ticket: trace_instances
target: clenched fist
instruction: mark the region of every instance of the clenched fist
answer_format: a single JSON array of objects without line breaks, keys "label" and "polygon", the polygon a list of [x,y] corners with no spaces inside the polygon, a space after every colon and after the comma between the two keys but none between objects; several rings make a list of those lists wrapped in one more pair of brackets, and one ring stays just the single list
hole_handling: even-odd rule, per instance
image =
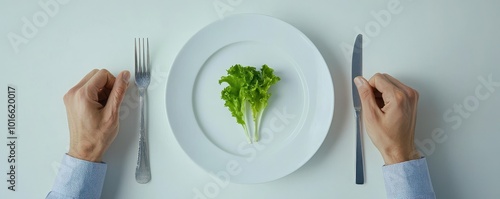
[{"label": "clenched fist", "polygon": [[386,165],[393,164],[420,158],[420,155],[416,149],[414,143],[414,139],[417,109],[418,99],[418,92],[402,83],[388,74],[376,74],[368,81],[362,77],[356,77],[354,81],[358,89],[362,104],[363,110],[363,119],[368,134],[374,144],[382,155]]},{"label": "clenched fist", "polygon": [[119,125],[119,111],[121,103],[125,95],[128,85],[130,74],[128,71],[122,71],[117,77],[113,76],[110,72],[104,69],[101,70],[95,69],[89,73],[76,85],[67,92],[64,97],[70,133],[70,147],[68,155],[80,159],[95,162],[101,162],[103,155],[115,138],[117,134]]}]

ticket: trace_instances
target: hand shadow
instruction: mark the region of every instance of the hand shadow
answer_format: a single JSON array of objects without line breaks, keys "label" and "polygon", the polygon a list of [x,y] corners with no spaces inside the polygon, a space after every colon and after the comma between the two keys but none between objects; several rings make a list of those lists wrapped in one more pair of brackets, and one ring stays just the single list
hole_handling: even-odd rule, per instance
[{"label": "hand shadow", "polygon": [[[443,131],[446,135],[451,129],[444,122],[442,118],[444,112],[442,106],[438,104],[440,96],[443,92],[435,88],[435,81],[425,81],[424,78],[415,76],[394,74],[394,77],[398,79],[405,84],[413,88],[419,92],[419,101],[417,113],[417,121],[415,133],[415,141],[417,149],[420,151],[421,155],[426,157],[430,175],[437,198],[461,198],[458,189],[457,183],[448,179],[453,179],[453,174],[449,168],[454,166],[448,163],[449,158],[446,154],[445,148],[438,146],[442,144],[438,143],[433,140],[433,131]],[[447,190],[456,190],[454,191],[445,191]]]},{"label": "hand shadow", "polygon": [[139,115],[138,108],[139,102],[137,86],[131,81],[128,89],[120,109],[120,123],[118,135],[106,153],[104,159],[108,166],[102,194],[101,198],[116,198],[119,191],[120,193],[120,188],[126,187],[122,184],[130,179],[135,179],[135,168],[137,159],[127,159],[127,157],[138,157],[130,154],[137,154],[138,152],[139,128],[138,130],[139,122]]}]

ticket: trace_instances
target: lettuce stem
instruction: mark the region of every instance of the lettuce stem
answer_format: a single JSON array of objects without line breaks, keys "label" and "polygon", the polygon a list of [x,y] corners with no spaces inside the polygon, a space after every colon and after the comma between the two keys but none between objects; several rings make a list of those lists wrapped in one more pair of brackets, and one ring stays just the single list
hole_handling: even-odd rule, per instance
[{"label": "lettuce stem", "polygon": [[258,117],[254,118],[254,142],[258,142],[260,139],[260,135],[259,130],[263,111],[262,109],[258,114]]}]

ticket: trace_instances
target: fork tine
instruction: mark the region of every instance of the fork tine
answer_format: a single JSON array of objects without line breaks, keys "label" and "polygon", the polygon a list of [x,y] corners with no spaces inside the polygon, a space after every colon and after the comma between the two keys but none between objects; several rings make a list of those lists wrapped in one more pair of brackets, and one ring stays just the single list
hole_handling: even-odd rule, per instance
[{"label": "fork tine", "polygon": [[135,55],[134,53],[135,59],[135,69],[136,83],[141,82],[145,82],[143,83],[148,85],[149,85],[150,81],[151,71],[150,67],[151,63],[149,48],[149,38],[134,38],[134,43],[135,51],[134,49]]},{"label": "fork tine", "polygon": [[145,39],[141,38],[140,47],[140,72],[142,76],[144,72],[144,40]]},{"label": "fork tine", "polygon": [[141,52],[140,56],[141,60],[140,58],[140,71],[142,76],[144,72],[144,40],[145,39],[141,38],[140,49],[141,49],[140,54]]},{"label": "fork tine", "polygon": [[134,42],[135,52],[134,51],[135,59],[135,72],[137,75],[138,69],[138,59],[137,54],[138,56],[137,47],[137,38],[134,38]]},{"label": "fork tine", "polygon": [[141,38],[138,38],[138,74],[141,74],[142,67],[142,63],[141,59],[142,61],[141,50],[142,50],[141,45]]},{"label": "fork tine", "polygon": [[142,53],[141,42],[141,38],[138,38],[138,74],[141,74],[142,68],[142,55],[141,51]]},{"label": "fork tine", "polygon": [[141,67],[141,73],[144,73],[146,69],[146,67],[145,60],[146,62],[145,55],[145,49],[144,42],[144,38],[142,38],[142,47],[141,45],[142,51],[142,57],[141,61],[142,61],[141,65],[142,69]]},{"label": "fork tine", "polygon": [[147,61],[146,68],[147,66],[146,71],[147,75],[151,74],[150,73],[150,68],[149,70],[150,65],[150,61],[149,46],[149,38],[147,38]]}]

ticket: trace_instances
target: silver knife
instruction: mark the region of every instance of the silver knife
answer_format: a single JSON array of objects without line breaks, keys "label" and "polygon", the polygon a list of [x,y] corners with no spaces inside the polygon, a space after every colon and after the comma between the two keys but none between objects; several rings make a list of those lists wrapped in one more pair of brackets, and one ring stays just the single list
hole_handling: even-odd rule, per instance
[{"label": "silver knife", "polygon": [[362,125],[361,114],[361,103],[359,94],[357,88],[353,82],[353,79],[358,76],[362,76],[362,34],[358,34],[356,38],[353,50],[352,63],[352,76],[351,80],[353,101],[355,111],[356,119],[356,184],[364,184],[364,169],[363,154],[361,140]]}]

